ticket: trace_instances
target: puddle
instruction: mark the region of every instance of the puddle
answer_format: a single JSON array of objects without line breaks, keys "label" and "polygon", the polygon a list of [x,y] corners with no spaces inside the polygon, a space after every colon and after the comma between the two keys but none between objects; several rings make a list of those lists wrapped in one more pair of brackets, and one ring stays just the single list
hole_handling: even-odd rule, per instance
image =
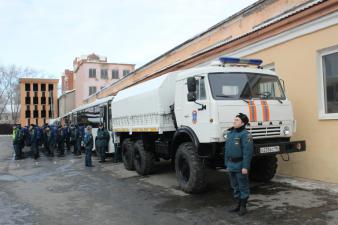
[{"label": "puddle", "polygon": [[16,177],[11,175],[0,175],[0,180],[3,181],[15,181],[20,180]]}]

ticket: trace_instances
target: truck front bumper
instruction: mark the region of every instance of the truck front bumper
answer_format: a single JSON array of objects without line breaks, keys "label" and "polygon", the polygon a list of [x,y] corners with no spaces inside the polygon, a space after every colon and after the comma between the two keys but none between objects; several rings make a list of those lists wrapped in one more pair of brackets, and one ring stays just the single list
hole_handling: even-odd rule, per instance
[{"label": "truck front bumper", "polygon": [[285,142],[278,142],[259,144],[254,144],[254,156],[274,155],[279,154],[292,153],[297,152],[301,152],[306,150],[306,142],[303,140],[299,141]]}]

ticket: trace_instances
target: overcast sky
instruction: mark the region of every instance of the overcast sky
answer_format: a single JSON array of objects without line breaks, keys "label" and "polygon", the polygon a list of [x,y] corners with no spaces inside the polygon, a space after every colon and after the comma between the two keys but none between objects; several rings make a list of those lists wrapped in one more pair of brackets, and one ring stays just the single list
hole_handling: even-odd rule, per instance
[{"label": "overcast sky", "polygon": [[18,66],[33,68],[44,74],[59,77],[65,69],[72,69],[72,62],[75,57],[95,52],[100,55],[108,57],[108,62],[136,64],[137,68],[199,33],[255,2],[255,0],[161,0],[46,0],[0,0],[0,65],[7,65],[14,64]]}]

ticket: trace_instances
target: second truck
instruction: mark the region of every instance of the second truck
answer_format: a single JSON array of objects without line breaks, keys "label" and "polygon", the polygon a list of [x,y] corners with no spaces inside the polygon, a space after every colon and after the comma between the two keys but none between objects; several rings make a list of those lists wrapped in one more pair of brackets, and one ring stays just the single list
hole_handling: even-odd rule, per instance
[{"label": "second truck", "polygon": [[224,168],[224,145],[228,128],[232,127],[233,119],[238,112],[246,113],[251,120],[246,128],[252,135],[254,143],[254,156],[251,167],[250,178],[257,181],[269,181],[275,175],[277,167],[277,154],[286,154],[306,150],[305,141],[289,141],[295,131],[296,125],[291,104],[285,95],[284,88],[277,74],[270,70],[259,68],[261,60],[248,60],[232,58],[220,58],[219,63],[210,66],[194,68],[181,71],[172,72],[123,90],[116,95],[112,104],[112,123],[115,145],[121,149],[123,162],[126,169],[135,170],[141,175],[146,175],[153,172],[155,166],[154,162],[159,159],[172,160],[180,188],[184,191],[190,193],[202,192],[206,186],[205,168]]}]

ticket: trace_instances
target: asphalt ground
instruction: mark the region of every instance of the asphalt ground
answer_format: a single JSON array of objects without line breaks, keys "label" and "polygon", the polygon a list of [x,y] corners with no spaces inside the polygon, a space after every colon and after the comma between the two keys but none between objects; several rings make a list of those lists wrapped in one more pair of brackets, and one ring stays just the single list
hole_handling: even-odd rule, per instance
[{"label": "asphalt ground", "polygon": [[121,163],[113,163],[109,160],[103,164],[98,163],[98,159],[94,155],[93,160],[94,168],[86,168],[84,164],[84,155],[78,157],[69,152],[63,158],[53,157],[47,157],[43,153],[37,161],[29,157],[29,148],[24,149],[27,158],[17,161],[13,160],[11,137],[7,136],[0,136],[0,224],[8,225],[17,224],[65,225],[76,224],[151,225],[185,225],[255,224],[298,224],[305,225],[338,224],[338,195],[327,190],[308,190],[280,182],[260,183],[251,183],[251,189],[252,193],[248,205],[249,213],[242,217],[226,211],[235,204],[231,197],[231,192],[226,171],[208,171],[208,188],[206,193],[195,195],[186,194],[178,189],[175,175],[168,162],[161,162],[156,165],[156,173],[150,176],[142,177],[131,171],[126,171]]}]

